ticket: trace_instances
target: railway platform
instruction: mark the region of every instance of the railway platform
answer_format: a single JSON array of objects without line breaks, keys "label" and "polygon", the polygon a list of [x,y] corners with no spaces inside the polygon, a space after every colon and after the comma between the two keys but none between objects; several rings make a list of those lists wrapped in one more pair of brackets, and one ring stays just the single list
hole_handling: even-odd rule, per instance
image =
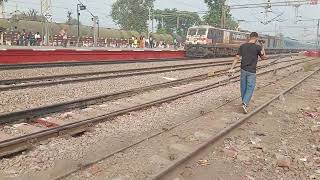
[{"label": "railway platform", "polygon": [[4,46],[0,48],[0,64],[12,64],[35,63],[43,63],[64,62],[68,62],[75,61],[79,62],[98,61],[122,61],[141,60],[164,59],[178,59],[185,58],[185,51],[183,50],[168,49],[156,48],[152,49],[120,48],[78,48],[72,47],[68,48],[56,47],[18,47],[20,46],[12,47],[8,47]]}]

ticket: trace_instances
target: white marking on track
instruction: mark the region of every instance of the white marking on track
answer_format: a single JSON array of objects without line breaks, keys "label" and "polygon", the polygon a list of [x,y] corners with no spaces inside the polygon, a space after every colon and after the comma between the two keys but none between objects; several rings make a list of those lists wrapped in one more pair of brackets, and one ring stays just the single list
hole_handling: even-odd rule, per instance
[{"label": "white marking on track", "polygon": [[176,80],[178,79],[166,77],[161,77],[164,79],[172,81]]}]

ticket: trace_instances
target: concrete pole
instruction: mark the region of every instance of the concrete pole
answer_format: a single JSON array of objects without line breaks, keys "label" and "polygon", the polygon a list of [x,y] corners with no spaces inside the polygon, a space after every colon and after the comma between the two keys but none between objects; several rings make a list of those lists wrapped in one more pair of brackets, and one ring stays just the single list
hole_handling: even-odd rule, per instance
[{"label": "concrete pole", "polygon": [[77,4],[77,48],[79,46],[80,38],[80,8],[79,10],[80,7],[79,6],[81,5]]},{"label": "concrete pole", "polygon": [[1,8],[1,12],[0,15],[1,17],[0,18],[5,18],[5,2],[2,0],[0,4]]},{"label": "concrete pole", "polygon": [[149,9],[148,17],[149,15],[149,21],[147,30],[147,34],[149,42],[149,47],[150,45],[150,27],[149,27],[151,19],[151,9],[149,6],[148,11]]},{"label": "concrete pole", "polygon": [[317,43],[317,49],[319,49],[320,48],[319,45],[319,39],[320,33],[319,35],[320,31],[319,33],[320,29],[320,19],[318,19],[317,28],[317,39],[316,37]]},{"label": "concrete pole", "polygon": [[94,47],[97,47],[97,21],[98,17],[96,16],[94,16],[93,19],[93,24],[94,38]]},{"label": "concrete pole", "polygon": [[177,15],[177,25],[176,30],[178,34],[179,26],[180,22],[179,15]]},{"label": "concrete pole", "polygon": [[51,0],[41,0],[41,14],[44,18],[44,23],[43,21],[44,29],[44,33],[45,33],[44,37],[44,41],[45,45],[49,45],[49,23],[51,23],[52,15],[52,5]]},{"label": "concrete pole", "polygon": [[45,41],[45,45],[48,46],[49,44],[49,23],[47,19],[45,21],[45,38],[46,36]]},{"label": "concrete pole", "polygon": [[165,17],[161,16],[162,19],[161,24],[163,30],[164,27],[164,18]]},{"label": "concrete pole", "polygon": [[221,8],[222,12],[221,13],[221,22],[220,26],[221,28],[225,28],[226,20],[226,12],[225,1],[227,0],[222,0],[221,4],[222,2]]},{"label": "concrete pole", "polygon": [[150,9],[153,11],[151,11],[152,25],[151,31],[153,34],[154,30],[154,16],[153,9]]}]

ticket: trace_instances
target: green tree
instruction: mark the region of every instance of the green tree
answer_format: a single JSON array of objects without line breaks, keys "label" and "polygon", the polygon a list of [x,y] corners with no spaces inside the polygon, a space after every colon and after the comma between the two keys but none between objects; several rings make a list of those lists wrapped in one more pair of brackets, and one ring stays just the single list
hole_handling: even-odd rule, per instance
[{"label": "green tree", "polygon": [[111,14],[113,21],[123,29],[136,31],[141,32],[147,32],[147,28],[148,28],[147,22],[149,18],[149,9],[152,9],[154,5],[154,0],[117,0],[112,6],[112,10]]},{"label": "green tree", "polygon": [[193,12],[183,11],[178,11],[176,8],[172,9],[156,10],[154,13],[154,17],[155,19],[158,23],[158,33],[167,33],[169,34],[176,33],[182,36],[185,36],[187,32],[188,28],[189,28],[195,25],[199,25],[201,21],[201,20],[198,14]]},{"label": "green tree", "polygon": [[[222,12],[222,8],[225,2],[225,0],[204,0],[207,5],[209,9],[209,10],[205,16],[204,17],[204,21],[205,23],[216,27],[220,27],[221,23]],[[238,25],[238,24],[233,18],[228,8],[225,9],[226,17],[226,21],[225,28],[232,29],[237,29]]]}]

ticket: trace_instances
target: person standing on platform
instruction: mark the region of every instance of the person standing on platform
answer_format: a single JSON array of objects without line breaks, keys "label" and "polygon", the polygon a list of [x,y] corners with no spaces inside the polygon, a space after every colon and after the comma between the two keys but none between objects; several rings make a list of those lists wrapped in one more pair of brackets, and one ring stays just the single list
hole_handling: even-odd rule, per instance
[{"label": "person standing on platform", "polygon": [[17,32],[16,41],[17,46],[21,45],[20,44],[20,39],[21,35],[20,32]]},{"label": "person standing on platform", "polygon": [[144,36],[140,36],[140,46],[139,44],[140,48],[145,48],[145,40]]},{"label": "person standing on platform", "polygon": [[40,46],[41,42],[41,36],[39,32],[38,31],[35,35],[36,46]]},{"label": "person standing on platform", "polygon": [[35,46],[36,44],[35,34],[33,32],[29,32],[31,33],[30,38],[30,46]]},{"label": "person standing on platform", "polygon": [[22,33],[23,41],[23,46],[27,46],[28,44],[28,35],[25,30],[24,28]]},{"label": "person standing on platform", "polygon": [[134,46],[135,36],[132,35],[131,39],[130,39],[129,43],[132,49]]},{"label": "person standing on platform", "polygon": [[32,32],[30,31],[27,36],[27,42],[26,46],[32,46]]},{"label": "person standing on platform", "polygon": [[153,48],[154,46],[154,42],[152,34],[151,36],[150,34],[149,43],[150,48]]},{"label": "person standing on platform", "polygon": [[258,33],[254,32],[250,33],[250,38],[249,42],[242,44],[239,49],[231,68],[229,72],[229,73],[233,74],[235,72],[234,69],[240,58],[241,56],[241,66],[240,85],[242,101],[242,108],[245,114],[249,113],[248,112],[247,108],[251,99],[253,95],[256,84],[256,74],[258,58],[260,55],[260,58],[264,60],[267,59],[264,47],[264,43],[261,41],[260,45],[256,44],[258,40]]},{"label": "person standing on platform", "polygon": [[62,37],[62,43],[63,47],[65,47],[66,49],[68,41],[68,36],[67,31],[65,28],[61,30],[60,34]]},{"label": "person standing on platform", "polygon": [[134,43],[133,48],[138,48],[138,38],[136,36],[134,39]]}]

